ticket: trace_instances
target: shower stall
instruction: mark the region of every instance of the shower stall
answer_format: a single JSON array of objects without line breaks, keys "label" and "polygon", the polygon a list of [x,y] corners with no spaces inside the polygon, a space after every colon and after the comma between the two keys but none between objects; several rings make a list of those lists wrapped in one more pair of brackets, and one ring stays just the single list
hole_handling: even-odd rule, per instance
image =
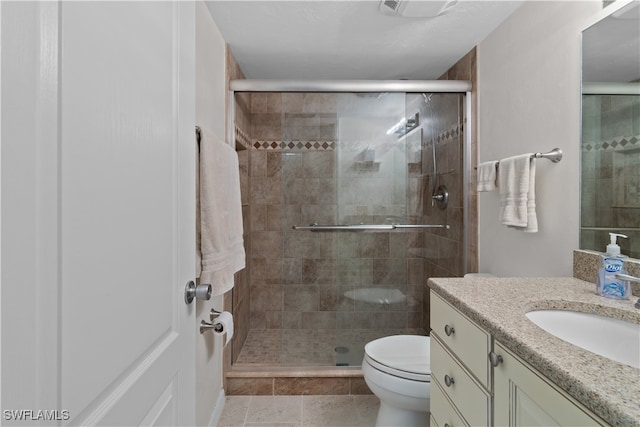
[{"label": "shower stall", "polygon": [[247,252],[247,268],[243,279],[237,282],[231,302],[238,327],[232,353],[232,365],[244,368],[285,367],[358,367],[362,361],[364,344],[379,337],[396,334],[429,334],[428,276],[460,276],[465,273],[467,252],[466,216],[469,139],[466,130],[468,82],[449,81],[376,83],[360,82],[278,82],[239,80],[231,82],[233,131],[240,152]]},{"label": "shower stall", "polygon": [[583,88],[582,107],[581,180],[581,209],[580,248],[602,251],[610,241],[609,233],[613,232],[627,235],[628,239],[619,239],[623,254],[640,259],[640,161],[640,97],[637,84],[594,84],[584,83]]}]

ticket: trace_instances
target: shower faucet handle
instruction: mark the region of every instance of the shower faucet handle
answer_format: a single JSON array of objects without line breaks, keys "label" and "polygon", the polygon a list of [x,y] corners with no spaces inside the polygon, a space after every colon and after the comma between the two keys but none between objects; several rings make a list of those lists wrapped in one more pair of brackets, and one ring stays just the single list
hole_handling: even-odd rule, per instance
[{"label": "shower faucet handle", "polygon": [[432,195],[432,206],[435,201],[437,204],[438,208],[442,209],[446,209],[449,199],[449,194],[448,189],[443,185],[439,185],[435,191]]}]

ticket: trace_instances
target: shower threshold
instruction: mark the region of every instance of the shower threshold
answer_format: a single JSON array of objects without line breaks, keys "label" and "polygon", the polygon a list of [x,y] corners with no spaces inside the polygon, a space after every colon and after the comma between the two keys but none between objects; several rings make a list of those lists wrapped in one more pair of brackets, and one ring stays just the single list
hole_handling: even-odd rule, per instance
[{"label": "shower threshold", "polygon": [[263,366],[232,366],[231,370],[227,372],[225,391],[226,395],[349,395],[372,394],[365,382],[360,367],[285,367]]}]

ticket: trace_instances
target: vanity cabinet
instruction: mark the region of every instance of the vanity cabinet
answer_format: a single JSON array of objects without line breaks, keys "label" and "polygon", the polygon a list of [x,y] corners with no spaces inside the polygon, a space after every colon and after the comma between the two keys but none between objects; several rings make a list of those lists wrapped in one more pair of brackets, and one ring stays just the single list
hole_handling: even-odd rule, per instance
[{"label": "vanity cabinet", "polygon": [[445,392],[440,387],[438,382],[432,381],[430,404],[432,408],[438,408],[434,417],[433,411],[431,414],[431,427],[456,427],[469,425],[463,421],[461,417],[447,397]]},{"label": "vanity cabinet", "polygon": [[500,360],[494,370],[494,421],[496,426],[596,426],[608,425],[544,377],[511,352],[499,342],[495,341],[495,354],[500,356]]},{"label": "vanity cabinet", "polygon": [[[503,344],[492,339],[491,335],[437,294],[431,291],[430,307],[431,311],[431,396],[430,409],[432,426],[444,427],[486,425],[497,426],[607,426],[605,422],[567,394],[514,354]],[[490,352],[494,358],[495,368],[490,361]]]},{"label": "vanity cabinet", "polygon": [[490,350],[490,335],[435,293],[432,293],[430,303],[432,329],[431,334],[431,415],[434,424],[439,426],[476,425],[489,425],[491,419],[490,368],[487,355]]}]

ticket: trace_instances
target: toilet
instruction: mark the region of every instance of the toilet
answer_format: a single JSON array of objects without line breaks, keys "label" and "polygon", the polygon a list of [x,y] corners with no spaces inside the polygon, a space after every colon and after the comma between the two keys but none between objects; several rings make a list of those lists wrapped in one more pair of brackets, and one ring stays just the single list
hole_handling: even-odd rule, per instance
[{"label": "toilet", "polygon": [[464,278],[493,278],[498,277],[494,275],[489,273],[468,273],[463,275]]},{"label": "toilet", "polygon": [[407,427],[428,425],[428,415],[430,404],[430,337],[415,335],[393,335],[374,340],[365,345],[365,353],[362,365],[362,369],[365,381],[369,388],[380,400],[380,405],[376,422],[376,427],[389,426],[400,426]]}]

